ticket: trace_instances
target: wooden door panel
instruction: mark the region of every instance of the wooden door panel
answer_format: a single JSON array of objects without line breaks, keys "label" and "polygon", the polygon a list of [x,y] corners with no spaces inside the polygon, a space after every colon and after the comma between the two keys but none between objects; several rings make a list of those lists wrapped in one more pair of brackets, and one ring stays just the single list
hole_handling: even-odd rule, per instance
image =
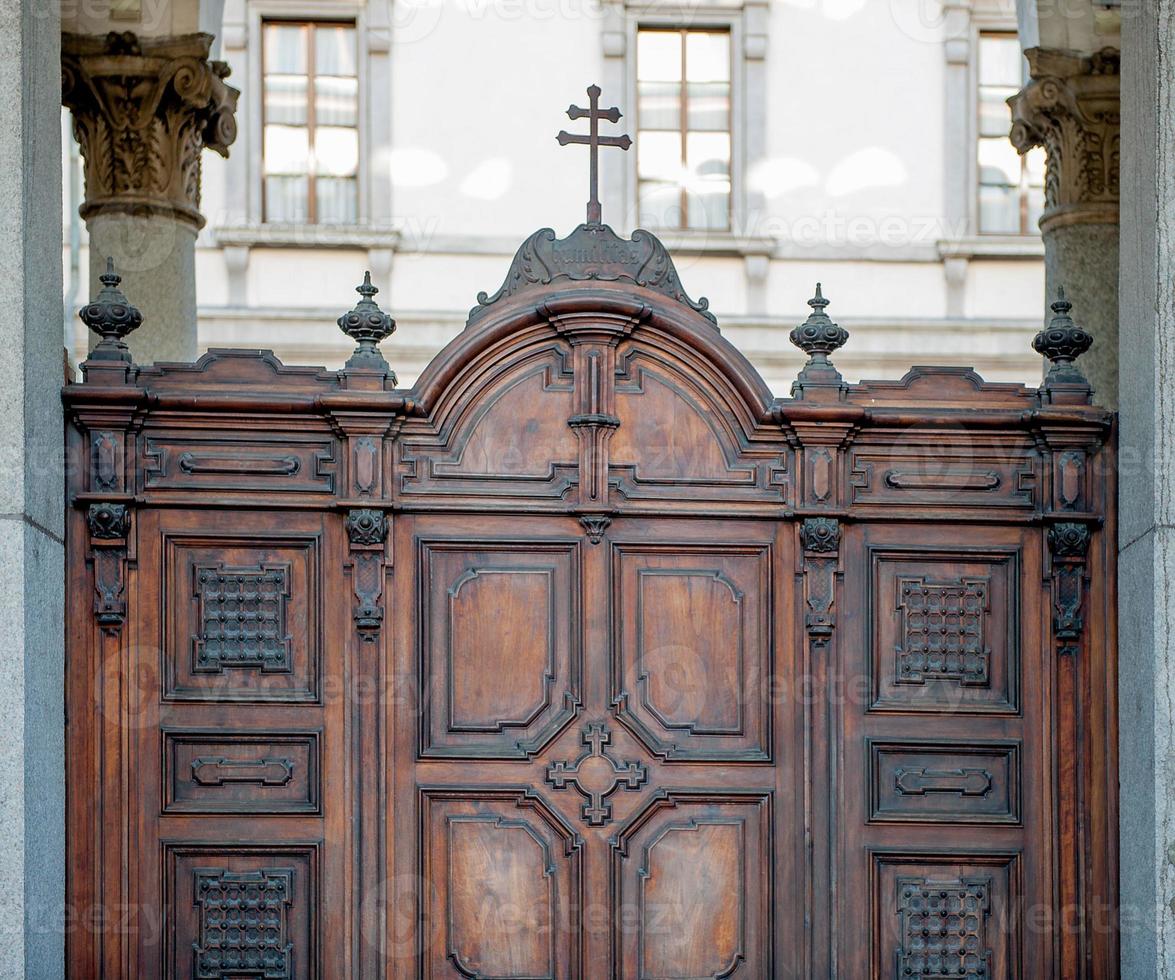
[{"label": "wooden door panel", "polygon": [[342,531],[322,515],[289,512],[271,517],[225,510],[163,511],[144,513],[139,528],[140,568],[129,580],[140,612],[129,680],[135,699],[127,705],[136,814],[131,832],[141,844],[127,864],[137,894],[160,911],[158,937],[145,930],[138,951],[139,975],[216,980],[226,977],[315,978],[338,975],[347,954],[345,944],[328,942],[346,912],[340,903],[348,845],[343,717],[347,709],[345,646],[347,608],[325,601],[328,595],[342,594],[340,570],[323,559]]},{"label": "wooden door panel", "polygon": [[423,936],[421,976],[432,978],[465,977],[520,977],[559,980],[580,975],[580,902],[582,840],[576,830],[540,797],[527,790],[475,787],[423,787],[419,790],[422,833],[420,855],[421,878],[428,884],[422,891],[422,919],[429,931]]},{"label": "wooden door panel", "polygon": [[933,855],[889,853],[872,853],[871,923],[873,932],[871,975],[875,977],[980,980],[1023,976],[1020,960],[1020,931],[1016,910],[1020,899],[1019,860],[1017,854],[981,854]]},{"label": "wooden door panel", "polygon": [[847,699],[841,715],[844,769],[839,796],[844,822],[842,924],[857,915],[853,895],[870,895],[873,940],[867,949],[839,937],[846,976],[1051,977],[1052,942],[1025,941],[1020,925],[1029,909],[1052,906],[1051,781],[1041,737],[1051,723],[1046,701],[1048,666],[1038,624],[1041,613],[1040,559],[1033,530],[958,526],[947,540],[934,528],[861,525],[847,533],[845,593],[864,599],[847,605],[841,630],[842,668],[848,678],[863,674],[865,699]]},{"label": "wooden door panel", "polygon": [[[396,566],[401,601],[420,609],[421,628],[398,627],[397,671],[421,671],[421,722],[402,712],[395,741],[414,755],[415,763],[397,772],[398,873],[414,866],[422,883],[414,897],[417,939],[393,922],[395,944],[414,948],[414,977],[626,977],[782,977],[775,960],[776,920],[801,914],[798,904],[778,915],[772,899],[782,874],[797,888],[798,814],[789,806],[783,847],[775,799],[795,775],[781,775],[775,713],[788,711],[787,731],[796,730],[790,707],[763,695],[774,672],[779,631],[786,628],[773,567],[781,533],[773,523],[617,520],[599,545],[589,544],[579,523],[559,518],[403,517],[395,547],[415,560]],[[790,768],[801,758],[797,736],[782,753]],[[416,821],[403,811],[415,799]]]},{"label": "wooden door panel", "polygon": [[321,617],[322,595],[320,537],[276,534],[259,537],[235,537],[221,530],[194,535],[168,533],[164,539],[164,578],[161,599],[165,613],[164,656],[165,663],[164,700],[221,702],[234,700],[311,702],[318,701],[321,669]]},{"label": "wooden door panel", "polygon": [[527,758],[557,734],[573,718],[580,703],[581,643],[578,630],[580,581],[579,541],[516,540],[495,542],[421,541],[418,546],[422,597],[419,689],[427,694],[421,712],[421,755],[460,758]]},{"label": "wooden door panel", "polygon": [[918,551],[871,551],[871,576],[868,600],[875,633],[873,644],[873,711],[886,710],[968,713],[981,711],[1017,713],[1019,701],[1017,554],[966,550]]},{"label": "wooden door panel", "polygon": [[616,631],[612,697],[618,716],[653,753],[665,759],[727,761],[771,760],[771,707],[760,694],[766,680],[773,676],[772,597],[772,557],[770,545],[736,545],[642,544],[613,542],[612,615]]},{"label": "wooden door panel", "polygon": [[207,980],[223,980],[229,976],[305,980],[321,976],[318,876],[318,845],[229,846],[220,843],[164,843],[166,876],[164,907],[169,913],[165,952],[168,976]]},{"label": "wooden door panel", "polygon": [[670,978],[774,977],[775,914],[772,897],[775,846],[770,793],[714,791],[705,792],[664,791],[631,820],[615,838],[613,880],[616,899],[616,976],[638,980]]}]

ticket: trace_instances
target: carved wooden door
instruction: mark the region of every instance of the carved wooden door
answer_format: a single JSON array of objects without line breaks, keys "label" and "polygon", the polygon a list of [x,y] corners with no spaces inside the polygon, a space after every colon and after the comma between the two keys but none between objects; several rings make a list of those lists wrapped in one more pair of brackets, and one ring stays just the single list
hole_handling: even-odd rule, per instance
[{"label": "carved wooden door", "polygon": [[68,759],[72,977],[296,980],[327,978],[598,980],[1114,977],[1116,919],[1111,418],[1089,405],[1089,388],[1062,357],[1041,389],[986,383],[964,368],[916,368],[900,381],[845,384],[826,356],[845,340],[818,298],[795,339],[810,355],[790,399],[774,398],[704,308],[687,297],[660,242],[587,224],[563,241],[544,230],[525,242],[506,281],[410,389],[399,388],[371,339],[391,329],[368,295],[343,321],[361,345],[343,372],[284,367],[266,352],[212,352],[196,364],[135,368],[108,338],[66,394],[70,423]]}]

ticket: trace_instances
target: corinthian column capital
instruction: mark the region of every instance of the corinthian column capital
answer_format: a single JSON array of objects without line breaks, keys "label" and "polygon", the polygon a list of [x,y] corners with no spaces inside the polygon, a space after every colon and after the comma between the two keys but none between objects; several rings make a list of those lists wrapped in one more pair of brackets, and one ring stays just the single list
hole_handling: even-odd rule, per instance
[{"label": "corinthian column capital", "polygon": [[85,161],[85,201],[80,210],[83,218],[112,211],[164,213],[200,228],[205,223],[200,211],[200,153],[205,146],[225,156],[236,135],[235,111],[239,92],[222,81],[230,73],[226,63],[208,60],[212,35],[198,33],[174,38],[140,39],[130,33],[111,33],[103,37],[65,33],[62,37],[63,104],[72,111],[75,135]]},{"label": "corinthian column capital", "polygon": [[1120,145],[1120,52],[1110,47],[1090,55],[1043,48],[1027,49],[1031,81],[1009,101],[1013,120],[1010,138],[1021,154],[1036,146],[1044,146],[1047,156],[1046,205],[1041,224],[1042,230],[1065,224],[1118,222]]}]

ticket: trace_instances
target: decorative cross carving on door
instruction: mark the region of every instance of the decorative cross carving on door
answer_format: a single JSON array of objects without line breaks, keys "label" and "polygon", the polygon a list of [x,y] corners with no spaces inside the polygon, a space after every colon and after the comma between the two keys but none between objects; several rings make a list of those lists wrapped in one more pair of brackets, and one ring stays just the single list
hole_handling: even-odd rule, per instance
[{"label": "decorative cross carving on door", "polygon": [[604,747],[611,743],[611,734],[604,722],[591,722],[584,727],[581,738],[586,750],[573,762],[558,761],[548,766],[546,780],[557,789],[573,788],[585,798],[580,813],[589,826],[605,826],[611,821],[611,804],[608,799],[619,787],[631,791],[639,790],[648,778],[647,768],[640,761],[620,761],[613,758]]}]

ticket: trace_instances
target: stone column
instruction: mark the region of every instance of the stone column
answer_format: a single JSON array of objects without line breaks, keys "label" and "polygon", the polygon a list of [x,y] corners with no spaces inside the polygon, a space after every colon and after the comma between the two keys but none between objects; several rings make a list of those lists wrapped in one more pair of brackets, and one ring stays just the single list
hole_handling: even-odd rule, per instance
[{"label": "stone column", "polygon": [[1094,387],[1096,404],[1115,409],[1118,402],[1118,279],[1120,112],[1118,50],[1109,47],[1090,55],[1044,48],[1026,50],[1032,81],[1010,100],[1013,113],[1012,142],[1021,153],[1040,145],[1047,153],[1046,206],[1040,224],[1044,240],[1047,303],[1062,286],[1072,302],[1078,318],[1095,337],[1095,345],[1080,365]]},{"label": "stone column", "polygon": [[63,666],[64,610],[62,417],[60,392],[63,376],[60,105],[59,101],[59,4],[10,1],[0,5],[0,88],[9,94],[0,102],[0,378],[0,620],[5,626],[0,650],[0,829],[0,977],[24,979],[64,977],[64,765]]},{"label": "stone column", "polygon": [[130,342],[136,363],[195,359],[197,352],[195,258],[196,234],[205,222],[200,210],[200,154],[206,146],[226,156],[236,134],[234,113],[239,93],[222,81],[229,73],[225,63],[207,60],[213,38],[209,33],[143,40],[129,33],[100,36],[62,34],[62,99],[73,115],[75,134],[85,161],[85,200],[80,210],[89,230],[92,291],[96,293],[98,280],[110,256],[123,276],[126,293],[144,313],[145,325]]},{"label": "stone column", "polygon": [[1122,977],[1132,980],[1175,980],[1175,189],[1175,24],[1175,0],[1150,0],[1123,13],[1122,123],[1124,132],[1121,263],[1120,267],[1121,377],[1119,496],[1119,699],[1120,857]]}]

